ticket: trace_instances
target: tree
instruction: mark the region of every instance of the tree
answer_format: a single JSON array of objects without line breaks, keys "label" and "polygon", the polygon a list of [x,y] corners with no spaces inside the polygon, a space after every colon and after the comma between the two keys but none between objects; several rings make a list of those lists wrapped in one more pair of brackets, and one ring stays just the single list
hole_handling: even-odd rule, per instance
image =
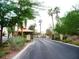
[{"label": "tree", "polygon": [[53,16],[54,12],[53,12],[52,8],[48,10],[48,15],[52,17],[52,24],[54,30],[54,23]]},{"label": "tree", "polygon": [[52,8],[48,10],[49,17],[50,15],[52,18],[52,22],[53,28],[54,30],[54,24],[53,15],[56,14],[56,20],[59,21],[59,17],[58,13],[60,13],[60,11],[59,7],[55,7],[53,10]]},{"label": "tree", "polygon": [[59,15],[57,15],[61,12],[60,11],[59,7],[55,7],[54,10],[55,15],[56,13],[56,20],[59,21]]},{"label": "tree", "polygon": [[16,23],[19,24],[23,21],[25,22],[25,28],[27,24],[27,19],[34,19],[35,17],[35,12],[33,8],[33,6],[37,6],[38,4],[33,2],[29,0],[18,0],[18,2],[17,6],[20,6],[14,11],[17,15],[17,19],[20,20]]},{"label": "tree", "polygon": [[1,0],[0,3],[0,22],[1,30],[0,43],[2,43],[2,37],[3,27],[6,27],[8,24],[9,18],[7,18],[7,14],[11,12],[11,10],[12,12],[14,8],[15,8],[11,1],[9,0]]},{"label": "tree", "polygon": [[46,35],[50,37],[51,39],[52,37],[52,31],[49,29],[46,30]]},{"label": "tree", "polygon": [[[56,20],[59,21],[59,17],[58,13],[60,12],[59,7],[55,7],[53,10],[52,8],[48,10],[49,17],[50,15],[52,18],[52,24],[53,28],[52,26],[53,34],[55,34],[54,30],[55,26],[54,27],[54,22],[53,17],[55,13],[56,15]],[[53,37],[54,37],[54,36],[53,35]]]},{"label": "tree", "polygon": [[[10,22],[9,22],[9,26],[12,29],[11,27],[15,26],[17,24],[18,25],[18,28],[21,28],[22,29],[23,28],[23,22],[25,22],[25,28],[27,24],[27,21],[28,19],[34,19],[35,18],[35,12],[33,8],[33,6],[37,6],[38,4],[29,0],[18,0],[18,2],[16,2],[16,8],[13,11],[17,15],[16,17],[12,17]],[[14,22],[14,23],[13,23]],[[12,23],[12,24],[11,23]],[[14,25],[13,25],[14,24]],[[11,25],[11,26],[10,26]]]},{"label": "tree", "polygon": [[79,10],[73,10],[69,12],[68,11],[67,15],[60,19],[61,22],[59,23],[57,23],[55,30],[60,33],[64,34],[68,34],[72,35],[75,34],[79,34]]},{"label": "tree", "polygon": [[30,30],[35,30],[35,25],[32,25],[30,26],[29,27]]},{"label": "tree", "polygon": [[[37,5],[37,3],[33,3],[30,0],[18,0],[17,2],[14,2],[14,0],[2,0],[0,1],[0,11],[2,11],[0,12],[0,26],[1,26],[1,36],[0,36],[0,41],[2,43],[2,31],[3,31],[3,27],[10,27],[10,28],[13,28],[13,26],[15,26],[16,24],[18,24],[22,26],[22,23],[25,19],[34,19],[35,18],[35,15],[34,15],[34,9],[33,9],[33,6]],[[14,12],[16,16],[13,15]],[[12,14],[10,15],[10,14]],[[9,15],[9,16],[8,16]],[[12,15],[12,16],[11,16]]]},{"label": "tree", "polygon": [[34,34],[35,32],[35,25],[31,25],[30,27],[29,25],[29,30],[32,30]]}]

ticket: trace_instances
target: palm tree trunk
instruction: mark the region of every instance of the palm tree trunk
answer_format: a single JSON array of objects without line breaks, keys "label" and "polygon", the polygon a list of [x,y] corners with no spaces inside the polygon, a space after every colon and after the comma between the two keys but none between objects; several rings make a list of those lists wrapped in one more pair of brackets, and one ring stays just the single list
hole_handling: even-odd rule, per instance
[{"label": "palm tree trunk", "polygon": [[27,20],[25,20],[25,29],[27,26]]},{"label": "palm tree trunk", "polygon": [[52,27],[53,25],[52,30],[54,30],[54,24],[53,15],[51,16],[52,18]]},{"label": "palm tree trunk", "polygon": [[52,35],[52,39],[55,39],[54,32],[54,25],[53,14],[51,15],[52,19],[52,27],[53,25],[52,30],[53,30]]}]

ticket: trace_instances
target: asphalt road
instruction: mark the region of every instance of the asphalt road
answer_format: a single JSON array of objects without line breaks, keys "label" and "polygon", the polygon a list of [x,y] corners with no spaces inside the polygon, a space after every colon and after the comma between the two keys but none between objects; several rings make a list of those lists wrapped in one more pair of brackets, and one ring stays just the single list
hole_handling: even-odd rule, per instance
[{"label": "asphalt road", "polygon": [[45,38],[36,38],[38,39],[34,41],[34,44],[33,44],[27,48],[28,49],[24,51],[17,59],[79,59],[79,48],[67,45],[53,41],[49,39]]}]

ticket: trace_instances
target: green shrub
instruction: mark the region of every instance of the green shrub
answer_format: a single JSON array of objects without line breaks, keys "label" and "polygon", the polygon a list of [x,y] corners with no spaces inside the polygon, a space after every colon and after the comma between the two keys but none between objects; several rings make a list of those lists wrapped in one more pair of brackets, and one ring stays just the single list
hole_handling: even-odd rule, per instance
[{"label": "green shrub", "polygon": [[79,41],[74,41],[71,43],[79,46]]},{"label": "green shrub", "polygon": [[63,42],[72,44],[77,45],[79,46],[79,41],[75,41],[70,39],[65,39],[61,41],[63,41]]},{"label": "green shrub", "polygon": [[68,39],[64,39],[63,42],[68,43],[72,43],[72,40]]},{"label": "green shrub", "polygon": [[0,58],[6,55],[6,52],[4,51],[0,51]]},{"label": "green shrub", "polygon": [[18,49],[24,45],[25,43],[25,38],[18,36],[16,37],[10,38],[8,41],[9,46],[13,49]]}]

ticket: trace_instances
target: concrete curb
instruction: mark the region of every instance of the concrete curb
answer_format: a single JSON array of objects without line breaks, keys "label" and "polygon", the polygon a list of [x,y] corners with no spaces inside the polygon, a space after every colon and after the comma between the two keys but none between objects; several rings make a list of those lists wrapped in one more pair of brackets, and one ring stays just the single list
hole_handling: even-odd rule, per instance
[{"label": "concrete curb", "polygon": [[79,46],[73,44],[67,43],[60,41],[53,40],[53,41],[63,44],[68,45],[74,47],[79,48]]},{"label": "concrete curb", "polygon": [[29,44],[25,46],[25,48],[20,51],[17,55],[12,58],[13,59],[19,59],[19,57],[26,51],[24,50],[28,50],[26,49],[33,44],[35,43],[33,42],[29,43]]}]

